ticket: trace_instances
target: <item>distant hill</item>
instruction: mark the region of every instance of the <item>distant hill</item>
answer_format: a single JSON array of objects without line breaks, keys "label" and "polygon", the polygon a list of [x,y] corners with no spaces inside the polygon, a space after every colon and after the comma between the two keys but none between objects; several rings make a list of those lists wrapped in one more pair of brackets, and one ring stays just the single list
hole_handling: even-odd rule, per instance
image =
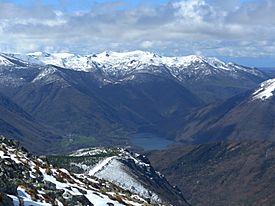
[{"label": "distant hill", "polygon": [[273,78],[275,77],[275,67],[262,67],[258,69],[264,72],[268,75]]}]

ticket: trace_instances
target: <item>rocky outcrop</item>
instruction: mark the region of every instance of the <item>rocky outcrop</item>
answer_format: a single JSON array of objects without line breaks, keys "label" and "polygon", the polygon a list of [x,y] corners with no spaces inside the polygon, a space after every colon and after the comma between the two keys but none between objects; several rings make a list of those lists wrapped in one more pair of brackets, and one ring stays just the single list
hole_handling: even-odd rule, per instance
[{"label": "rocky outcrop", "polygon": [[92,176],[83,175],[77,175],[66,170],[67,169],[56,168],[49,164],[46,159],[33,156],[30,154],[16,143],[3,137],[0,137],[0,205],[40,205],[46,206],[55,205],[77,206],[116,205],[143,205],[149,204],[146,200],[109,182],[97,178]]}]

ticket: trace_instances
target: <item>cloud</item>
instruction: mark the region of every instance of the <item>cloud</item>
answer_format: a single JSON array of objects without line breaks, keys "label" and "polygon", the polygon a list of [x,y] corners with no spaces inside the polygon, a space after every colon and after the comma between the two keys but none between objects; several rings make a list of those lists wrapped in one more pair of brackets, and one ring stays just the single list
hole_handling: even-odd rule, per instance
[{"label": "cloud", "polygon": [[[275,6],[275,0],[258,0],[248,1],[232,0],[228,1],[216,0],[172,0],[165,3],[156,5],[148,4],[141,4],[135,7],[127,6],[127,2],[122,1],[103,1],[103,3],[92,3],[84,9],[74,10],[67,10],[62,7],[41,4],[37,3],[33,6],[25,6],[9,3],[0,3],[0,51],[27,52],[36,50],[67,51],[84,53],[97,52],[104,50],[125,50],[146,49],[168,54],[181,54],[200,53],[204,55],[245,56],[272,56],[275,51]],[[61,3],[66,5],[66,0]]]},{"label": "cloud", "polygon": [[151,41],[144,41],[141,43],[141,47],[146,48],[144,49],[152,48],[154,45],[155,44]]},{"label": "cloud", "polygon": [[206,19],[209,19],[216,18],[217,14],[216,10],[210,5],[208,4],[203,0],[186,0],[184,1],[179,1],[174,3],[173,5],[176,10],[175,15],[179,17],[185,21],[189,21],[193,23],[197,22],[198,24]]}]

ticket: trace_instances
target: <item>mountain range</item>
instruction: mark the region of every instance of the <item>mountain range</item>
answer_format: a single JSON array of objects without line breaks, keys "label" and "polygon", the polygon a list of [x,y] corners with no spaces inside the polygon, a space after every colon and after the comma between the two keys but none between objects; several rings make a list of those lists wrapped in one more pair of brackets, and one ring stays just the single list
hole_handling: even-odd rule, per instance
[{"label": "mountain range", "polygon": [[231,63],[225,63],[215,58],[209,58],[195,55],[180,57],[167,57],[147,52],[135,51],[122,53],[112,52],[104,52],[99,54],[85,55],[78,55],[66,53],[52,53],[39,52],[28,54],[1,54],[0,69],[0,92],[25,111],[39,124],[49,128],[55,136],[63,136],[60,150],[72,150],[86,146],[114,145],[131,145],[131,135],[139,133],[152,133],[164,139],[170,139],[181,138],[182,120],[192,111],[217,101],[223,101],[254,88],[261,82],[270,77],[256,68],[250,68]]},{"label": "mountain range", "polygon": [[[194,55],[178,57],[167,57],[148,52],[137,51],[120,53],[114,52],[104,52],[99,54],[85,55],[78,55],[67,53],[53,53],[37,52],[24,55],[20,54],[2,54],[2,65],[10,67],[21,66],[31,66],[42,67],[46,65],[50,65],[71,70],[89,73],[94,73],[98,74],[97,79],[102,85],[111,84],[117,84],[124,81],[128,81],[134,79],[137,74],[152,74],[165,76],[177,80],[183,84],[196,94],[200,94],[200,97],[206,101],[218,99],[226,98],[246,89],[255,86],[255,83],[258,83],[267,78],[265,74],[254,68],[250,68],[232,63],[225,63],[215,58],[208,58]],[[49,77],[53,82],[52,74],[55,71],[46,69],[40,69],[40,75],[33,79],[35,82],[43,77],[44,81]],[[24,77],[18,77],[17,83],[24,81]],[[208,90],[216,90],[214,91],[204,93]],[[216,92],[219,90],[218,95]]]}]

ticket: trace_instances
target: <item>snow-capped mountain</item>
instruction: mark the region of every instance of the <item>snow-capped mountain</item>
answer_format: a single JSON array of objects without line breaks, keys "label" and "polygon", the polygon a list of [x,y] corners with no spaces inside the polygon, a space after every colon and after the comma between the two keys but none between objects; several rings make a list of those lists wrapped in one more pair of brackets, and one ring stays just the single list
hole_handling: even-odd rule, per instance
[{"label": "snow-capped mountain", "polygon": [[239,77],[239,72],[244,72],[258,76],[263,75],[255,69],[248,68],[231,63],[225,63],[215,58],[209,58],[201,56],[194,55],[177,57],[170,57],[160,56],[154,53],[138,51],[121,53],[113,52],[106,52],[96,55],[90,58],[104,71],[104,73],[111,77],[119,77],[121,78],[131,74],[142,72],[149,73],[168,73],[177,79],[183,81],[188,78],[192,77],[196,79],[203,79],[209,76],[214,75],[218,73],[225,74],[229,75],[235,78]]},{"label": "snow-capped mountain", "polygon": [[[120,84],[128,81],[132,81],[138,78],[142,75],[155,75],[173,79],[179,82],[206,101],[227,98],[247,89],[251,89],[259,83],[269,78],[262,72],[254,68],[250,68],[232,63],[226,63],[221,61],[216,58],[210,58],[196,55],[173,57],[161,56],[150,52],[138,51],[130,52],[105,52],[97,54],[86,55],[82,55],[67,53],[54,53],[38,52],[26,54],[1,54],[3,65],[0,74],[0,84],[18,86],[22,86],[25,80],[24,73],[30,73],[30,68],[32,69],[32,73],[40,76],[32,78],[34,83],[38,80],[42,83],[52,83],[54,79],[59,82],[58,78],[50,76],[57,74],[54,72],[49,72],[49,65],[57,70],[63,69],[64,70],[81,72],[91,74],[96,78],[101,85],[116,84]],[[208,91],[212,90],[219,90],[224,90],[218,95]]]},{"label": "snow-capped mountain", "polygon": [[203,75],[208,76],[220,72],[229,74],[233,77],[238,77],[238,72],[244,72],[258,76],[263,76],[258,70],[245,67],[231,63],[225,63],[215,58],[209,58],[195,55],[175,57],[167,57],[148,52],[138,51],[133,51],[131,52],[125,52],[121,53],[115,52],[104,52],[99,54],[85,55],[79,55],[68,53],[53,53],[37,52],[24,55],[16,54],[12,54],[8,55],[30,64],[45,65],[53,65],[64,68],[87,72],[93,71],[97,68],[100,68],[107,76],[112,77],[122,78],[135,72],[161,72],[165,68],[172,75],[180,80],[184,79],[183,75],[191,76],[195,74],[200,74],[201,79]]}]

